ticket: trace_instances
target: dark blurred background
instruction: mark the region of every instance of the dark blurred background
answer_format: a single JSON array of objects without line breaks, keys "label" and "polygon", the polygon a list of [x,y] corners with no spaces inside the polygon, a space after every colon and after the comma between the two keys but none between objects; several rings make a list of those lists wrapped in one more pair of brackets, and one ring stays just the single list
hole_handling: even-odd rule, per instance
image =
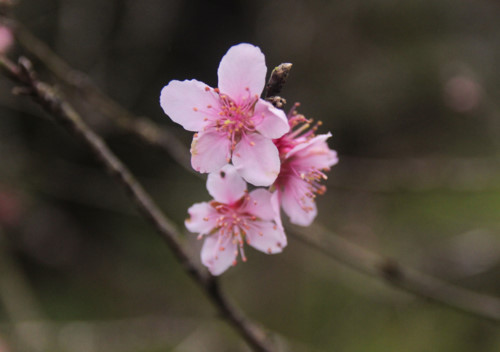
[{"label": "dark blurred background", "polygon": [[[229,47],[240,42],[250,42],[263,49],[269,69],[284,61],[295,64],[283,93],[289,104],[299,100],[302,114],[323,122],[320,132],[332,131],[330,146],[338,151],[341,161],[331,171],[326,195],[318,198],[318,222],[353,242],[458,285],[500,297],[500,20],[500,2],[488,0],[388,0],[290,1],[22,0],[13,8],[16,18],[72,67],[86,73],[107,94],[138,116],[147,116],[176,134],[188,146],[193,135],[168,120],[158,104],[160,89],[171,80],[195,78],[216,87],[218,63]],[[150,352],[157,351],[248,351],[247,347],[218,317],[208,301],[185,274],[149,224],[140,217],[120,187],[109,178],[84,146],[77,142],[28,99],[10,95],[12,85],[5,77],[0,82],[0,351]],[[500,351],[498,326],[421,300],[346,268],[292,238],[283,254],[271,257],[248,249],[249,262],[232,267],[221,278],[223,288],[247,314],[285,338],[293,351],[370,351],[427,352]],[[42,78],[57,85],[146,186],[168,216],[182,228],[190,204],[210,199],[203,181],[177,165],[171,157],[116,129],[74,90],[67,89],[39,60],[28,54]],[[186,231],[184,240],[197,259],[201,243]],[[28,53],[20,46],[15,46],[9,56]]]}]

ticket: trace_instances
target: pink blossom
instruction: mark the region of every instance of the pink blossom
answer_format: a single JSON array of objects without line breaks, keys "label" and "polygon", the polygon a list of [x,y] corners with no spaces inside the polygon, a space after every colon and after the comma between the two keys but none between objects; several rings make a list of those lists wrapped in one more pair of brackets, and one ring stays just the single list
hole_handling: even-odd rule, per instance
[{"label": "pink blossom", "polygon": [[265,85],[266,70],[265,57],[258,47],[243,43],[230,48],[221,61],[218,70],[218,88],[212,88],[198,80],[172,81],[162,89],[160,103],[165,113],[175,122],[180,124],[187,130],[198,132],[194,137],[191,148],[192,157],[191,162],[194,169],[203,173],[218,171],[223,166],[231,161],[240,175],[248,182],[257,186],[269,186],[275,181],[280,169],[280,160],[278,150],[271,140],[280,137],[288,131],[289,127],[285,113],[259,97]]},{"label": "pink blossom", "polygon": [[239,251],[243,261],[246,261],[244,250],[244,242],[258,250],[270,254],[280,253],[287,244],[287,239],[281,227],[275,223],[275,213],[271,205],[271,193],[264,189],[257,189],[248,193],[245,182],[238,174],[235,167],[231,165],[226,165],[218,172],[210,173],[207,182],[207,189],[215,200],[195,204],[189,208],[188,212],[190,216],[184,223],[190,232],[199,233],[199,238],[206,237],[201,252],[201,261],[213,275],[219,275],[236,263],[236,259]]},{"label": "pink blossom", "polygon": [[327,188],[320,182],[327,179],[325,172],[338,162],[337,153],[329,148],[326,140],[331,137],[331,133],[315,135],[317,125],[310,129],[312,120],[308,120],[302,115],[296,114],[295,107],[291,110],[289,123],[292,128],[299,126],[281,138],[274,141],[280,152],[282,163],[280,173],[273,186],[276,190],[273,196],[273,202],[281,205],[284,211],[289,217],[291,222],[298,225],[309,226],[317,215],[315,200],[316,194],[323,194]]},{"label": "pink blossom", "polygon": [[14,36],[11,29],[10,28],[3,25],[0,25],[0,54],[4,54],[10,49],[14,42]]}]

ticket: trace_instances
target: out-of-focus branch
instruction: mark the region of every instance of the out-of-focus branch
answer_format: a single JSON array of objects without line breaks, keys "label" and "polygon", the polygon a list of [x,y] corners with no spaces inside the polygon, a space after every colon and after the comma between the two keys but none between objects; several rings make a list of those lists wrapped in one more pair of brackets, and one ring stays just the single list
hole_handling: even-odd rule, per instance
[{"label": "out-of-focus branch", "polygon": [[[415,295],[429,299],[435,302],[478,317],[494,321],[500,323],[500,299],[490,296],[476,293],[447,283],[431,276],[404,267],[395,261],[366,250],[318,226],[314,226],[306,230],[302,228],[288,226],[288,232],[301,242],[318,250],[349,267],[368,275],[384,280],[392,285]],[[37,39],[32,36],[19,35],[23,46],[51,68],[57,76],[65,82],[83,90],[92,89],[99,90],[91,85],[83,86],[71,78],[76,71],[69,68],[67,64],[54,68],[60,60],[55,53],[51,52],[46,46],[41,50]],[[170,149],[165,146],[160,147],[168,153],[177,153],[183,149],[186,154],[188,149],[180,143],[174,148]],[[149,139],[141,132],[130,128],[129,132],[136,135],[152,145],[160,146]],[[105,96],[103,106],[95,106],[103,112],[109,111],[105,107],[111,104],[118,105]],[[161,128],[152,122],[147,122],[150,128],[156,130],[159,135],[166,131],[161,132]],[[443,164],[442,160],[435,163],[431,159],[432,165]],[[422,160],[416,161],[416,166],[422,166]],[[180,163],[184,166],[188,165],[186,169],[192,171],[187,163]],[[126,113],[127,118],[133,119],[133,115]],[[171,140],[172,143],[178,143],[178,140]],[[82,77],[82,72],[76,75]],[[464,163],[458,162],[459,167]],[[388,191],[384,187],[381,191]],[[446,164],[442,169],[447,169]],[[85,81],[90,81],[87,77]],[[48,54],[45,50],[49,50]]]},{"label": "out-of-focus branch", "polygon": [[19,22],[11,21],[12,25],[15,29],[17,39],[24,49],[33,55],[45,65],[59,80],[72,87],[78,89],[93,107],[97,108],[100,112],[109,118],[118,126],[123,130],[147,143],[165,151],[177,162],[191,172],[195,173],[190,164],[190,156],[183,144],[174,134],[165,129],[159,129],[149,118],[139,117],[135,116],[114,101],[101,91],[85,73],[73,69],[44,43],[37,38],[26,28]]},{"label": "out-of-focus branch", "polygon": [[307,229],[292,225],[287,225],[287,233],[292,234],[294,238],[355,270],[384,281],[394,286],[410,293],[430,300],[436,303],[447,306],[461,312],[500,323],[500,299],[461,288],[415,270],[404,267],[394,260],[369,251],[318,225],[313,225]]},{"label": "out-of-focus branch", "polygon": [[17,65],[12,62],[5,57],[0,56],[0,66],[11,79],[20,85],[13,92],[29,96],[36,102],[70,133],[85,144],[102,164],[103,166],[127,192],[144,217],[152,223],[160,236],[164,239],[176,258],[183,268],[203,290],[221,314],[230,324],[249,344],[255,351],[272,351],[271,347],[263,330],[245,317],[239,310],[230,303],[221,291],[216,280],[204,270],[199,269],[186,253],[179,241],[179,234],[175,226],[162,212],[149,195],[122,162],[115,156],[102,139],[89,128],[74,109],[50,86],[36,78],[30,63],[27,59],[21,58]]},{"label": "out-of-focus branch", "polygon": [[[53,336],[57,336],[56,343],[52,347],[39,349],[40,352],[65,351],[78,351],[79,346],[89,346],[93,348],[83,350],[95,352],[103,351],[108,352],[144,351],[162,346],[174,346],[184,337],[200,326],[200,319],[191,318],[155,315],[151,316],[143,316],[114,320],[97,320],[55,321],[40,319],[28,321],[10,323],[0,322],[1,332],[8,331],[24,330],[27,325],[34,331],[51,331]],[[201,323],[204,328],[212,322],[208,320]],[[41,345],[39,340],[45,335],[36,335],[38,345]],[[21,348],[15,351],[30,351],[25,348]]]},{"label": "out-of-focus branch", "polygon": [[46,327],[37,326],[33,326],[29,329],[24,328],[24,323],[31,320],[41,320],[43,317],[35,298],[23,274],[12,255],[3,231],[0,228],[0,302],[3,306],[14,328],[14,334],[18,347],[25,351],[40,352],[49,350],[49,346],[53,346],[52,335]]}]

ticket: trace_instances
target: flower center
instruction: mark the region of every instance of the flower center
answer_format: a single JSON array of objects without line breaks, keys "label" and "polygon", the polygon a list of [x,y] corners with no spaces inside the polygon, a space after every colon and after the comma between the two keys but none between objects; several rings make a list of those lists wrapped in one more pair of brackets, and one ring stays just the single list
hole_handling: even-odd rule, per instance
[{"label": "flower center", "polygon": [[232,143],[232,151],[241,139],[244,133],[255,132],[255,127],[254,112],[256,103],[259,99],[258,95],[252,96],[248,88],[246,87],[247,95],[241,98],[240,102],[236,102],[228,96],[215,90],[219,95],[220,100],[220,110],[217,118],[214,122],[214,126],[216,131],[226,136]]},{"label": "flower center", "polygon": [[[215,208],[218,214],[216,221],[216,229],[218,229],[219,237],[228,236],[232,237],[233,243],[237,244],[243,261],[246,261],[246,257],[243,248],[246,234],[250,227],[251,222],[257,221],[257,216],[245,212],[241,212],[241,208],[246,202],[250,200],[249,196],[245,195],[238,201],[232,204],[225,204],[214,201],[210,202],[211,206]],[[221,252],[226,249],[222,246],[218,248]],[[218,242],[223,242],[221,237]]]},{"label": "flower center", "polygon": [[275,183],[277,189],[288,192],[293,195],[293,196],[304,211],[308,212],[312,210],[306,198],[313,199],[318,195],[323,195],[326,191],[326,186],[321,184],[321,181],[328,179],[324,172],[313,167],[306,170],[301,170],[300,163],[294,163],[293,156],[291,160],[286,160],[281,166],[280,173]]}]

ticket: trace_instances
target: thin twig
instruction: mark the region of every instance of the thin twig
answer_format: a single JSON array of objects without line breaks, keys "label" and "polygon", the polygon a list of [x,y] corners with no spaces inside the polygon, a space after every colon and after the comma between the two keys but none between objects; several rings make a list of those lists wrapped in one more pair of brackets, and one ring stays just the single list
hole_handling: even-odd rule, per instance
[{"label": "thin twig", "polygon": [[[366,250],[346,240],[341,237],[318,226],[314,226],[306,230],[302,228],[288,226],[289,233],[303,243],[318,250],[349,267],[363,273],[383,280],[397,287],[415,295],[429,299],[436,303],[453,308],[459,311],[496,322],[500,324],[500,299],[461,288],[447,283],[431,276],[404,267],[395,261]],[[57,55],[45,47],[50,52],[45,52],[39,49],[40,41],[31,35],[28,41],[24,35],[19,37],[24,47],[40,59],[52,70],[55,66],[57,76],[65,82],[83,90],[94,89],[90,86],[82,87],[70,79],[74,71],[66,64],[61,66],[57,64],[60,60]],[[179,153],[183,148],[186,154],[188,149],[180,143],[173,149],[150,140],[143,134],[131,128],[129,132],[133,133],[144,141],[160,148],[167,153]],[[103,106],[97,106],[102,112],[109,111],[106,106],[117,103],[104,95]],[[150,121],[148,125],[160,135],[167,131]],[[191,170],[190,166],[185,163],[179,163],[187,169]],[[128,113],[127,118],[134,118]],[[84,74],[79,72],[80,76]],[[87,81],[91,80],[87,77]]]},{"label": "thin twig", "polygon": [[64,127],[87,146],[108,171],[127,192],[145,218],[153,224],[159,234],[165,241],[183,268],[204,291],[221,314],[230,324],[249,344],[255,351],[272,351],[271,347],[266,339],[266,335],[262,329],[250,321],[234,306],[227,299],[220,290],[216,280],[204,270],[200,270],[183,249],[178,239],[180,235],[172,221],[165,217],[153,200],[122,162],[115,156],[102,139],[89,128],[74,109],[50,86],[36,78],[27,59],[21,58],[18,65],[0,56],[0,65],[11,79],[22,85],[14,91],[20,94],[28,95],[54,117],[55,121]]}]

